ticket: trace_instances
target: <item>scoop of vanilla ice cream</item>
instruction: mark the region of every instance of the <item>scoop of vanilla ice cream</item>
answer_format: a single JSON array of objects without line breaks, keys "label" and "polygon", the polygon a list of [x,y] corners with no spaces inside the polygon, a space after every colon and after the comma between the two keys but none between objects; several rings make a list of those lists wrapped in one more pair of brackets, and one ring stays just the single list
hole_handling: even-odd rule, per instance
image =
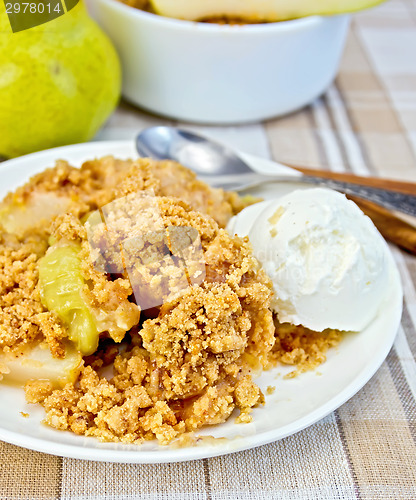
[{"label": "scoop of vanilla ice cream", "polygon": [[234,234],[249,237],[255,255],[273,282],[275,294],[272,305],[280,321],[304,326],[317,332],[329,328],[350,331],[359,331],[366,327],[377,314],[388,287],[389,274],[387,262],[387,245],[369,218],[351,201],[342,194],[325,188],[313,188],[295,191],[277,200],[264,202],[248,207],[231,220],[227,229]]}]

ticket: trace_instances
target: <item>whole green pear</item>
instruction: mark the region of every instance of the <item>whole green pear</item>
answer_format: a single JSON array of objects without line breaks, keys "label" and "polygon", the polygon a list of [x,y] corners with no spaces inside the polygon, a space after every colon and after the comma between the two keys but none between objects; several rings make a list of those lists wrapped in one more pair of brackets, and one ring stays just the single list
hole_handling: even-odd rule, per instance
[{"label": "whole green pear", "polygon": [[109,40],[88,15],[82,1],[64,15],[44,24],[23,31],[12,33],[4,2],[0,0],[0,156],[12,157],[57,146],[86,141],[93,137],[106,120],[118,102],[121,84],[120,67],[117,55]]}]

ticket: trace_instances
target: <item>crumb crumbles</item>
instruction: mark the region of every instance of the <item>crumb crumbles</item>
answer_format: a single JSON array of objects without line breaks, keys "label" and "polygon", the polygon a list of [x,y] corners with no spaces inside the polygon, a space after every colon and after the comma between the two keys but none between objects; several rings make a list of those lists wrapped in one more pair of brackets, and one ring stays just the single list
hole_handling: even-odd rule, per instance
[{"label": "crumb crumbles", "polygon": [[[0,205],[0,354],[0,375],[8,376],[7,357],[23,355],[35,345],[47,346],[54,360],[64,359],[73,334],[60,310],[48,307],[39,273],[44,258],[56,250],[72,248],[79,263],[78,289],[72,291],[88,310],[97,342],[94,352],[83,355],[75,376],[63,382],[35,379],[27,381],[25,389],[27,401],[41,404],[46,412],[45,422],[55,428],[110,441],[136,443],[157,438],[162,445],[203,426],[224,422],[236,408],[239,412],[237,422],[250,422],[252,408],[264,403],[264,396],[253,379],[254,374],[280,363],[295,365],[294,375],[324,362],[326,350],[340,342],[340,332],[315,333],[299,327],[277,324],[270,309],[271,282],[252,255],[248,240],[230,236],[224,228],[230,217],[255,200],[211,188],[195,178],[192,172],[173,162],[156,162],[147,159],[123,161],[106,157],[87,162],[79,170],[61,161],[6,197]],[[186,239],[196,232],[205,268],[193,274],[200,277],[192,282],[188,271],[188,286],[157,305],[156,297],[162,283],[172,288],[178,268],[172,265],[160,266],[158,274],[133,267],[129,273],[116,245],[108,243],[108,228],[103,218],[94,218],[105,206],[121,199],[128,200],[128,218],[118,214],[116,228],[130,236],[137,259],[170,245],[175,228],[186,228]],[[160,226],[151,247],[141,236],[148,221],[130,215],[139,211],[134,201],[138,192],[151,198]],[[154,297],[155,306],[144,308],[139,294],[144,282],[147,296]],[[89,222],[94,219],[96,232],[91,234]],[[77,321],[77,312],[70,311],[70,319]]]}]

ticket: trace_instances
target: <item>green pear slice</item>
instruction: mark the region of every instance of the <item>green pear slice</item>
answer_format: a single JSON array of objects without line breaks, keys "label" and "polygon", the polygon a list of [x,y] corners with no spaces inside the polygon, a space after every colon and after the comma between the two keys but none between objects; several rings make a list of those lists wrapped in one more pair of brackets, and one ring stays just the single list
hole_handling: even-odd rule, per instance
[{"label": "green pear slice", "polygon": [[266,0],[152,0],[152,4],[156,13],[169,17],[193,21],[224,16],[230,18],[236,18],[251,21],[280,21],[314,15],[330,15],[351,12],[371,7],[380,3],[385,0]]}]

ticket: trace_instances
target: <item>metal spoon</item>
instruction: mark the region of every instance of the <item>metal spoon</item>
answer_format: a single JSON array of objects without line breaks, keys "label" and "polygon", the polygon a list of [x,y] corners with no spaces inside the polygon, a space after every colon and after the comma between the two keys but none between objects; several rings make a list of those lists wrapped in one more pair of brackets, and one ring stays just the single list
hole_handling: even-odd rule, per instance
[{"label": "metal spoon", "polygon": [[145,129],[136,137],[136,147],[140,155],[157,159],[167,159],[174,160],[191,169],[212,185],[230,190],[241,191],[264,183],[277,182],[303,182],[321,186],[325,186],[338,191],[372,201],[391,210],[397,210],[416,217],[416,194],[408,194],[386,189],[360,185],[353,183],[307,175],[302,175],[298,177],[287,175],[266,175],[257,173],[231,149],[212,140],[185,130],[166,126],[158,126]]}]

